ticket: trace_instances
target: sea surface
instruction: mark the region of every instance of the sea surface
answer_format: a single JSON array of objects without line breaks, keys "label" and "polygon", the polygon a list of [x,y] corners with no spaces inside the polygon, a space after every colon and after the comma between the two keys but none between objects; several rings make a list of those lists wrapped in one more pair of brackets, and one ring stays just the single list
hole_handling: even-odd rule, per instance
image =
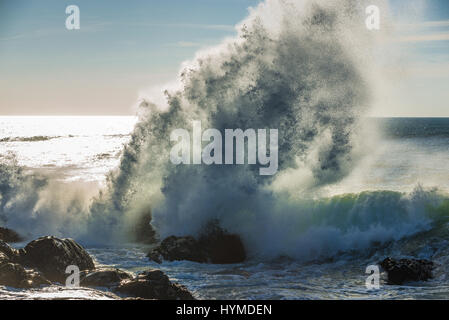
[{"label": "sea surface", "polygon": [[[184,285],[199,299],[449,299],[449,229],[449,118],[386,118],[382,119],[366,119],[378,134],[375,144],[368,146],[369,153],[346,178],[330,187],[328,196],[300,203],[307,218],[295,220],[298,228],[299,247],[295,258],[281,257],[274,259],[263,259],[253,255],[246,263],[231,265],[214,265],[189,262],[165,262],[159,265],[149,261],[145,256],[150,247],[134,244],[94,245],[82,239],[78,239],[99,264],[114,266],[136,272],[152,267],[163,269],[171,279]],[[26,172],[38,173],[58,185],[76,185],[79,192],[89,187],[89,196],[93,196],[105,185],[107,174],[118,166],[124,147],[130,139],[137,117],[31,117],[0,117],[0,161],[12,161]],[[367,266],[378,262],[387,256],[428,258],[436,262],[435,278],[427,282],[411,283],[404,286],[385,285],[383,274],[380,290],[368,290],[365,285]],[[88,290],[60,290],[56,287],[29,291],[0,287],[0,298],[8,299],[47,298],[108,299],[112,297]],[[65,224],[70,223],[58,212],[47,212],[41,216],[30,216],[27,227],[32,235],[48,232],[37,220],[44,218],[47,225],[55,222],[54,232],[64,236]],[[45,197],[63,201],[64,195],[47,190]],[[6,171],[1,171],[0,179],[7,180]],[[28,213],[16,211],[16,216]],[[57,211],[62,204],[52,207]]]}]

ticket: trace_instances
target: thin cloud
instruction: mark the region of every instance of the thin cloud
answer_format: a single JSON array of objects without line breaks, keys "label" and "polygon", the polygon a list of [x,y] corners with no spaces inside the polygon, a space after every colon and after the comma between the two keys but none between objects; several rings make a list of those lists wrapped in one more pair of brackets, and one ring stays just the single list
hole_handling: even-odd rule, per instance
[{"label": "thin cloud", "polygon": [[[446,29],[449,27],[449,20],[435,20],[409,24],[401,24],[397,27],[399,27],[400,35],[398,38],[398,42],[419,42],[442,41],[449,41],[449,30]],[[438,28],[440,30],[435,30]]]},{"label": "thin cloud", "polygon": [[165,24],[151,23],[136,23],[131,25],[134,25],[132,26],[147,27],[163,27],[184,28],[209,29],[210,30],[230,31],[234,31],[236,30],[234,25],[212,24],[183,24],[169,23]]},{"label": "thin cloud", "polygon": [[0,41],[6,41],[20,39],[26,37],[26,35],[22,34],[18,35],[8,37],[0,38]]},{"label": "thin cloud", "polygon": [[449,20],[439,20],[435,21],[428,21],[416,23],[402,24],[398,25],[400,29],[409,29],[407,30],[413,29],[432,28],[449,27]]},{"label": "thin cloud", "polygon": [[419,42],[440,41],[449,41],[449,31],[447,32],[437,33],[423,34],[419,34],[401,37],[399,37],[398,41],[401,42]]},{"label": "thin cloud", "polygon": [[204,44],[202,44],[198,42],[182,41],[180,41],[176,43],[176,46],[181,47],[199,47],[203,45]]},{"label": "thin cloud", "polygon": [[0,38],[0,41],[7,41],[20,39],[25,38],[27,39],[32,38],[40,38],[44,37],[61,35],[66,34],[69,32],[77,32],[84,33],[97,32],[103,30],[105,26],[110,25],[110,23],[99,23],[89,24],[81,24],[81,29],[74,31],[68,31],[63,24],[60,28],[44,29],[39,29],[26,33],[8,37]]}]

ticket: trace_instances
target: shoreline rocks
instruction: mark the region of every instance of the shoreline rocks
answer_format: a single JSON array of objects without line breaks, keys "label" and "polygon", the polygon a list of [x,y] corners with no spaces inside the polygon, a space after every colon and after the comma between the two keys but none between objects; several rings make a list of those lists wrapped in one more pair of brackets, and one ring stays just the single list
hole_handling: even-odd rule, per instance
[{"label": "shoreline rocks", "polygon": [[113,268],[103,268],[103,269],[92,271],[94,272],[86,273],[84,275],[80,281],[80,285],[84,287],[88,287],[101,288],[99,287],[107,288],[111,288],[118,287],[122,281],[126,280],[130,280],[134,278],[132,274],[128,272],[119,269]]},{"label": "shoreline rocks", "polygon": [[133,279],[124,281],[113,291],[116,293],[139,298],[147,299],[170,300],[194,300],[194,298],[190,292],[183,286],[175,283],[171,283],[169,279],[161,270],[154,269],[150,269],[137,275],[137,277]]},{"label": "shoreline rocks", "polygon": [[432,272],[434,268],[434,263],[431,261],[423,259],[399,259],[387,258],[380,262],[380,266],[387,272],[388,276],[388,283],[395,285],[401,285],[406,282],[419,281],[427,281],[433,277]]},{"label": "shoreline rocks", "polygon": [[19,260],[20,256],[20,251],[16,249],[13,248],[5,242],[1,240],[0,241],[0,253],[2,253],[10,260],[15,262]]},{"label": "shoreline rocks", "polygon": [[51,285],[50,281],[46,279],[44,275],[38,271],[34,269],[25,268],[24,266],[19,263],[21,251],[11,247],[3,241],[0,240],[0,285],[9,286],[19,288],[31,288],[38,287],[42,285]]},{"label": "shoreline rocks", "polygon": [[198,240],[191,236],[180,237],[172,236],[165,239],[155,248],[150,251],[147,255],[149,259],[157,263],[162,263],[163,260],[174,261],[186,260],[201,263],[226,264],[242,263],[246,258],[246,253],[242,241],[238,235],[228,233],[216,226],[212,226],[207,233],[201,236]]},{"label": "shoreline rocks", "polygon": [[74,265],[78,267],[80,271],[91,270],[95,270],[95,265],[92,259],[85,249],[73,240],[71,239],[60,239],[48,236],[49,237],[42,237],[28,243],[25,247],[23,252],[20,256],[20,262],[25,266],[37,269],[43,273],[49,280],[64,284],[67,277],[66,268],[71,265]]},{"label": "shoreline rocks", "polygon": [[5,242],[0,240],[0,285],[22,289],[41,288],[54,285],[63,284],[69,275],[64,272],[69,265],[76,265],[80,270],[80,288],[99,288],[102,292],[119,294],[121,298],[135,298],[169,300],[191,300],[195,298],[184,286],[171,282],[167,276],[160,270],[150,269],[135,276],[129,272],[119,269],[107,267],[96,269],[94,262],[86,250],[72,239],[61,239],[49,236],[40,238],[30,242],[22,249],[14,249]]},{"label": "shoreline rocks", "polygon": [[194,300],[192,294],[183,286],[176,283],[172,283],[169,279],[161,270],[151,269],[144,271],[134,276],[130,273],[119,269],[110,268],[106,268],[85,274],[80,283],[82,287],[86,287],[98,289],[105,288],[118,295],[124,298],[137,298],[146,299],[169,300]]}]

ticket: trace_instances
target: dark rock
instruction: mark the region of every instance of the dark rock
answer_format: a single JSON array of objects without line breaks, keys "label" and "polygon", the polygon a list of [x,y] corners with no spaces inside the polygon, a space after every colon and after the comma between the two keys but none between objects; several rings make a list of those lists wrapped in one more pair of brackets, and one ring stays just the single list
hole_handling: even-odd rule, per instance
[{"label": "dark rock", "polygon": [[78,244],[73,239],[60,239],[53,237],[43,237],[29,243],[24,249],[24,250],[20,257],[20,262],[25,266],[37,269],[46,277],[50,280],[64,283],[68,275],[65,272],[67,267],[71,265],[77,266],[81,271],[86,270],[94,270],[95,266],[93,261],[89,254]]},{"label": "dark rock", "polygon": [[42,285],[50,285],[51,283],[43,276],[38,272],[34,270],[27,270],[20,265],[21,264],[7,262],[7,263],[0,264],[0,285],[8,286],[18,288],[31,288],[38,287]]},{"label": "dark rock", "polygon": [[244,246],[239,236],[234,234],[230,234],[224,231],[216,225],[212,225],[208,228],[208,232],[199,239],[200,246],[206,249],[205,250],[209,261],[215,264],[230,264],[243,262],[246,258],[246,254]]},{"label": "dark rock", "polygon": [[8,286],[18,288],[28,288],[27,275],[26,270],[22,266],[18,264],[8,262],[0,265],[0,285]]},{"label": "dark rock", "polygon": [[26,269],[20,264],[16,263],[19,259],[19,250],[14,249],[12,248],[4,242],[0,242],[0,285],[10,286],[17,288],[29,288],[38,287],[42,285],[50,285],[51,283],[40,273],[32,269]]},{"label": "dark rock", "polygon": [[129,280],[133,279],[133,275],[125,271],[119,269],[115,269],[111,268],[112,269],[103,269],[89,273],[81,279],[80,285],[86,287],[104,287],[108,288],[115,287],[121,284],[121,282],[125,280]]},{"label": "dark rock", "polygon": [[0,227],[0,240],[11,243],[19,242],[23,241],[23,238],[16,232],[12,230],[5,228]]},{"label": "dark rock", "polygon": [[2,252],[0,252],[0,266],[6,263],[9,263],[10,261],[9,257],[7,255]]},{"label": "dark rock", "polygon": [[48,286],[52,284],[42,273],[36,270],[32,269],[26,269],[28,282],[29,287],[32,288],[44,286]]},{"label": "dark rock", "polygon": [[131,280],[126,280],[122,282],[120,286],[115,289],[116,292],[123,295],[146,299],[171,300],[194,300],[194,299],[190,292],[182,285],[171,283],[167,276],[162,271],[154,269],[150,269],[140,274],[135,278]]},{"label": "dark rock", "polygon": [[412,259],[399,259],[387,258],[381,262],[380,265],[388,274],[388,284],[400,285],[405,282],[414,281],[426,281],[432,278],[432,272],[434,265],[432,261],[421,259],[422,260]]},{"label": "dark rock", "polygon": [[149,252],[147,256],[152,260],[158,263],[162,263],[162,260],[175,261],[182,260],[186,260],[203,263],[207,262],[208,260],[207,254],[203,247],[201,248],[198,241],[194,238],[190,236],[184,237],[180,237],[170,236],[161,242],[161,244],[156,248]]},{"label": "dark rock", "polygon": [[20,251],[16,249],[13,248],[5,242],[1,240],[0,241],[0,253],[2,253],[6,256],[11,260],[13,261],[17,261],[20,255]]},{"label": "dark rock", "polygon": [[152,219],[151,211],[152,210],[148,209],[141,214],[131,231],[131,235],[133,240],[137,242],[137,243],[152,244],[157,242],[156,237],[156,233],[150,223]]},{"label": "dark rock", "polygon": [[201,236],[198,240],[191,236],[181,237],[171,236],[162,241],[160,245],[149,252],[148,255],[149,259],[159,263],[163,260],[173,261],[182,260],[187,260],[202,263],[227,264],[238,263],[243,262],[246,258],[246,253],[242,241],[238,235],[230,234],[215,226],[212,226],[209,231]]}]

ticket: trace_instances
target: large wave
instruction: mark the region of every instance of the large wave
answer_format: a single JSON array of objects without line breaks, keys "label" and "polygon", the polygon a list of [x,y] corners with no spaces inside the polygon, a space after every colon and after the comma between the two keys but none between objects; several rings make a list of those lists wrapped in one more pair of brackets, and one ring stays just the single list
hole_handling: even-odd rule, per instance
[{"label": "large wave", "polygon": [[228,128],[275,128],[279,130],[279,175],[298,169],[309,174],[307,185],[311,188],[337,181],[347,174],[358,156],[355,146],[359,118],[365,111],[368,105],[369,90],[357,56],[361,52],[356,41],[364,27],[360,18],[364,12],[359,1],[266,1],[253,10],[248,18],[240,24],[238,37],[226,41],[220,46],[199,54],[194,61],[186,64],[181,74],[179,88],[166,92],[166,106],[158,106],[149,101],[141,102],[141,120],[134,131],[131,142],[126,148],[119,169],[110,176],[110,189],[94,206],[95,217],[104,219],[104,211],[129,212],[132,217],[143,207],[151,206],[154,226],[162,237],[172,234],[196,233],[211,219],[221,219],[237,212],[246,215],[269,213],[275,215],[279,196],[269,188],[277,183],[273,177],[259,177],[254,166],[173,166],[169,160],[169,137],[172,130],[179,128],[190,128],[192,120],[201,120],[203,127],[221,129]]},{"label": "large wave", "polygon": [[[146,98],[140,105],[140,120],[123,152],[119,167],[109,174],[106,187],[93,199],[71,193],[69,204],[59,208],[56,222],[44,219],[51,226],[50,231],[68,234],[92,243],[110,243],[133,239],[134,225],[151,214],[151,224],[160,238],[172,235],[198,235],[211,220],[219,221],[222,227],[241,236],[251,256],[272,258],[281,255],[308,260],[331,256],[341,251],[362,250],[374,244],[394,240],[429,229],[435,221],[434,212],[445,202],[445,197],[433,191],[417,190],[409,194],[381,191],[325,198],[318,198],[323,188],[339,181],[349,174],[367,151],[360,119],[368,110],[372,93],[370,84],[369,33],[364,27],[364,2],[353,0],[329,1],[320,0],[298,1],[267,0],[251,11],[249,17],[238,26],[238,36],[225,41],[219,46],[199,53],[194,60],[184,64],[177,87],[165,90],[165,103],[157,104]],[[170,134],[174,129],[191,127],[192,120],[200,120],[204,128],[279,129],[279,173],[274,176],[260,176],[257,166],[195,165],[173,165],[170,161]],[[29,210],[42,217],[52,210],[35,210],[39,200],[28,201],[29,207],[12,211],[4,206],[15,207],[11,197],[23,194],[16,189],[2,190],[2,217],[15,227],[22,220],[10,213]],[[25,177],[18,184],[25,186],[38,180]],[[29,193],[38,199],[47,188]]]},{"label": "large wave", "polygon": [[[238,233],[255,252],[273,251],[278,253],[289,248],[291,255],[300,256],[299,250],[310,248],[300,230],[316,233],[320,230],[321,237],[311,235],[310,240],[314,245],[331,244],[349,249],[355,242],[349,240],[348,229],[340,230],[338,226],[325,228],[321,226],[324,222],[309,215],[313,208],[303,206],[304,199],[311,198],[321,187],[337,182],[346,176],[356,166],[364,151],[361,140],[364,136],[359,121],[370,105],[370,72],[368,40],[371,36],[364,26],[365,4],[359,1],[279,1],[269,0],[252,9],[250,15],[238,27],[238,36],[223,42],[220,46],[198,53],[194,60],[184,64],[177,87],[165,91],[165,103],[158,105],[146,99],[140,104],[141,118],[124,153],[119,168],[110,175],[109,188],[93,205],[93,234],[108,234],[118,221],[134,221],[143,213],[152,212],[152,224],[161,238],[171,235],[198,234],[209,221],[217,220],[229,231]],[[170,132],[179,128],[190,128],[192,120],[200,120],[204,128],[223,130],[227,128],[275,128],[279,130],[279,173],[273,177],[259,176],[256,166],[175,166],[169,162]],[[305,222],[311,219],[319,224],[314,226]],[[293,231],[287,237],[284,228]],[[329,219],[331,219],[333,209],[329,208]]]}]

